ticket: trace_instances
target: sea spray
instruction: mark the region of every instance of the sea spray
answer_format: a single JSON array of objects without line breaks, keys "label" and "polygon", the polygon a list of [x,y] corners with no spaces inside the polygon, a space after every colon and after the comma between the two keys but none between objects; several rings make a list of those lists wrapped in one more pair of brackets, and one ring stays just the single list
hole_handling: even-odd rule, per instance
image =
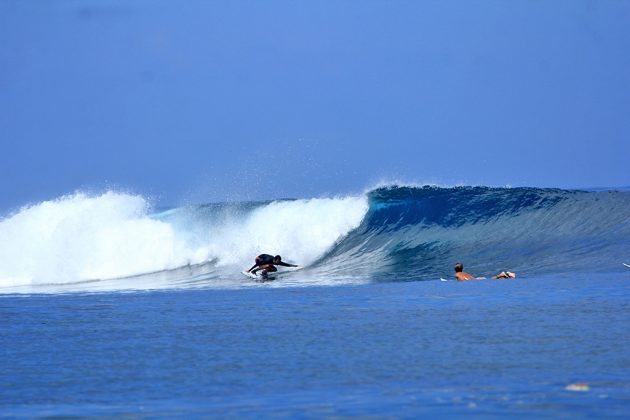
[{"label": "sea spray", "polygon": [[148,217],[149,205],[143,197],[112,192],[108,192],[98,196],[90,196],[81,193],[27,207],[0,223],[0,287],[25,284],[64,283],[129,275],[175,267],[188,263],[196,254],[181,241],[169,224]]},{"label": "sea spray", "polygon": [[257,254],[264,253],[281,254],[284,259],[307,267],[312,263],[352,229],[358,227],[367,210],[367,199],[363,197],[352,197],[348,198],[280,201],[268,203],[255,209],[243,219],[225,222],[209,233],[209,253],[217,257],[220,265],[239,264],[245,261],[250,265]]},{"label": "sea spray", "polygon": [[287,200],[256,203],[211,205],[177,209],[153,214],[147,200],[140,196],[111,192],[96,196],[77,194],[27,207],[0,223],[0,288],[25,285],[52,284],[68,284],[90,280],[118,278],[176,269],[180,267],[208,262],[232,272],[237,272],[250,265],[257,254],[266,252],[283,255],[285,260],[307,265],[313,262],[350,231],[359,225],[368,208],[366,197],[327,198],[304,200]]}]

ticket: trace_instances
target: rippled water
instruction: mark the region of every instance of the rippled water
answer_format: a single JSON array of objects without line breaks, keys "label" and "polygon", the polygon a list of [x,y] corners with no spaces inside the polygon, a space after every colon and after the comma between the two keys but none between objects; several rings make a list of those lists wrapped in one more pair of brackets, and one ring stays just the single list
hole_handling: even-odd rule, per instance
[{"label": "rippled water", "polygon": [[[0,297],[0,415],[12,417],[121,415],[160,417],[211,416],[337,416],[496,415],[624,417],[630,408],[630,332],[630,270],[624,274],[523,278],[507,281],[446,282],[428,281],[325,287],[274,287],[270,285],[234,290],[215,289],[44,295],[7,295]],[[589,391],[573,392],[565,389],[570,383],[588,383]]]}]

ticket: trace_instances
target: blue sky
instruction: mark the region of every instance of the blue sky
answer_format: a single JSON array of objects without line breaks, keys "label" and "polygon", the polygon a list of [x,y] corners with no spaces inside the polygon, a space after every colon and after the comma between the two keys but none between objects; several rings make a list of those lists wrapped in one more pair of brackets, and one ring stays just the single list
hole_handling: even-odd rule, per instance
[{"label": "blue sky", "polygon": [[32,1],[0,0],[0,169],[1,213],[21,205],[55,197],[78,190],[97,191],[113,188],[145,194],[166,205],[214,201],[317,196],[360,192],[380,181],[393,180],[416,183],[572,187],[630,186],[630,1],[269,1]]}]

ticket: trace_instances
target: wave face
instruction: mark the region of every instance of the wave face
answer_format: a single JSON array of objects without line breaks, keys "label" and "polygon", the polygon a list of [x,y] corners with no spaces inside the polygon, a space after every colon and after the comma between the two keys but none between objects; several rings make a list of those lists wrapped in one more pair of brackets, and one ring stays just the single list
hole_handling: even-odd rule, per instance
[{"label": "wave face", "polygon": [[237,272],[252,265],[254,256],[260,253],[282,254],[286,261],[298,263],[305,268],[279,284],[330,284],[390,281],[433,280],[452,275],[454,262],[462,261],[466,270],[476,275],[491,275],[507,268],[524,276],[579,272],[616,272],[624,269],[620,262],[630,259],[630,192],[610,191],[589,192],[531,188],[435,187],[390,186],[376,189],[358,197],[240,203],[221,203],[177,208],[155,213],[143,197],[111,192],[98,196],[76,194],[25,208],[0,222],[0,293],[143,289],[182,287],[236,287],[247,281]]},{"label": "wave face", "polygon": [[611,272],[623,270],[621,262],[630,258],[630,193],[615,191],[589,192],[552,189],[520,188],[457,187],[453,188],[393,186],[374,190],[369,193],[369,211],[360,227],[322,259],[321,265],[336,261],[326,269],[332,274],[349,270],[366,275],[378,281],[434,279],[440,277],[452,277],[454,263],[463,262],[466,270],[476,275],[492,275],[504,270],[515,271],[523,275],[545,275],[580,271],[595,272]]}]

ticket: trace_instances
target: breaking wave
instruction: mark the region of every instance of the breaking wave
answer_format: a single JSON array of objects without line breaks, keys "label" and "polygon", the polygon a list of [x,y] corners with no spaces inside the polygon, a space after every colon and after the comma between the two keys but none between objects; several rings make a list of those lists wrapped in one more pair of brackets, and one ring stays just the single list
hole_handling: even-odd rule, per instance
[{"label": "breaking wave", "polygon": [[630,191],[583,191],[531,188],[517,188],[406,186],[393,185],[372,190],[359,196],[241,203],[217,203],[176,208],[155,213],[144,197],[113,192],[95,196],[77,194],[27,207],[0,221],[0,293],[144,289],[184,287],[237,287],[245,281],[237,272],[252,265],[253,257],[260,253],[282,254],[285,261],[298,263],[305,268],[284,284],[329,284],[389,281],[430,280],[451,275],[453,263],[463,261],[470,272],[486,276],[506,268],[527,275],[580,272],[613,272],[623,269],[620,262],[630,259]]}]

